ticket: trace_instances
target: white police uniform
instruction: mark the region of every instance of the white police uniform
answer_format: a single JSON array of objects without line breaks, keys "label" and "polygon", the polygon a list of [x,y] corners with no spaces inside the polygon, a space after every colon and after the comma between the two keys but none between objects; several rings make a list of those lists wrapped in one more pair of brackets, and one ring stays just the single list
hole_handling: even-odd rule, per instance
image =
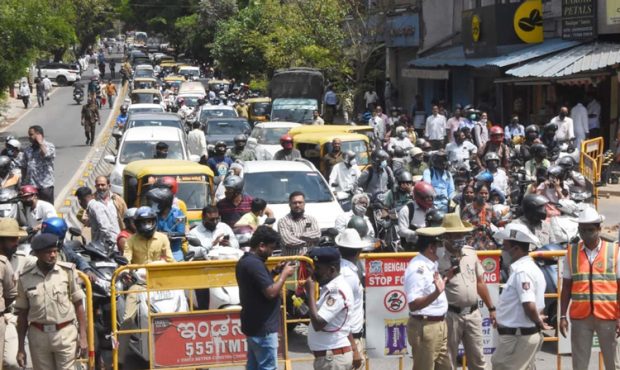
[{"label": "white police uniform", "polygon": [[[408,340],[412,348],[414,360],[414,370],[423,369],[447,370],[451,368],[447,350],[447,327],[445,318],[448,308],[448,302],[445,292],[442,292],[432,303],[422,309],[411,312],[407,326],[407,332]],[[435,291],[434,277],[438,270],[438,264],[420,253],[411,260],[404,274],[404,287],[408,305],[417,299],[430,295]],[[427,236],[439,236],[446,230],[442,228],[423,228],[418,230],[418,236],[425,236],[427,230],[439,229],[443,231]]]},{"label": "white police uniform", "polygon": [[[535,355],[543,344],[543,336],[536,324],[527,315],[523,307],[523,303],[534,302],[537,310],[541,311],[545,307],[544,296],[546,285],[544,275],[530,256],[524,256],[510,264],[510,275],[500,296],[496,314],[499,338],[497,347],[492,359],[493,370],[526,369],[535,359]],[[526,226],[512,223],[498,233],[498,238],[536,244],[537,239]]]}]

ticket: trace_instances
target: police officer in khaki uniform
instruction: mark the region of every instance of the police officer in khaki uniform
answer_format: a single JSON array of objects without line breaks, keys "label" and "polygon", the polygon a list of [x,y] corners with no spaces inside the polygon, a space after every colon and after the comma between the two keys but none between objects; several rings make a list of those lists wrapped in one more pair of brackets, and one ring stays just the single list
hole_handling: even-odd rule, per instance
[{"label": "police officer in khaki uniform", "polygon": [[[76,356],[87,355],[86,320],[82,301],[85,296],[76,281],[77,275],[74,265],[57,261],[59,250],[59,238],[53,234],[40,234],[33,238],[31,247],[37,259],[36,263],[27,266],[21,274],[18,283],[18,295],[15,305],[18,315],[18,330],[19,348],[17,358],[20,367],[26,367],[25,338],[27,333],[34,370],[65,370],[73,369]],[[78,329],[75,322],[77,318],[80,331],[78,348]]]},{"label": "police officer in khaki uniform", "polygon": [[[338,249],[329,247],[311,249],[309,256],[315,261],[315,270],[312,277],[307,278],[305,289],[308,300],[310,323],[308,330],[308,345],[315,356],[314,365],[314,370],[349,370],[360,367],[362,360],[352,335],[351,320],[351,312],[353,304],[353,294],[349,285],[345,279],[340,273],[340,253]],[[318,302],[314,294],[314,281],[319,282],[320,290]]]},{"label": "police officer in khaki uniform", "polygon": [[[0,312],[3,312],[10,306],[17,295],[17,291],[15,283],[14,273],[11,265],[6,256],[0,254],[0,278],[1,282],[0,297]],[[17,223],[14,219],[4,218],[0,218],[0,248],[4,249],[8,246],[13,244],[16,246],[19,237],[26,235],[19,227]],[[4,355],[5,336],[6,326],[6,321],[0,316],[0,355]],[[0,363],[0,370],[2,370],[4,359]]]},{"label": "police officer in khaki uniform", "polygon": [[485,370],[485,361],[483,351],[482,318],[479,308],[479,296],[488,308],[492,321],[495,322],[495,308],[492,304],[487,287],[483,280],[483,269],[474,249],[467,244],[467,236],[474,229],[469,225],[464,225],[457,213],[445,214],[442,225],[447,230],[444,236],[446,253],[439,261],[439,273],[448,278],[445,290],[448,302],[448,310],[446,318],[448,330],[448,352],[453,368],[457,369],[457,357],[459,342],[463,342],[468,368],[475,370]]}]

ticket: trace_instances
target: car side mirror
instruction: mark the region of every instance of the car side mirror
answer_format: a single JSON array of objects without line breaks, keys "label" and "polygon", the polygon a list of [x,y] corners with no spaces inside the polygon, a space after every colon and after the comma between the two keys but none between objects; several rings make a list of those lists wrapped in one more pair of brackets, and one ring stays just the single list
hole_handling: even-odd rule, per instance
[{"label": "car side mirror", "polygon": [[116,160],[116,157],[113,155],[109,155],[111,154],[104,156],[104,161],[105,161],[111,164],[115,164]]}]

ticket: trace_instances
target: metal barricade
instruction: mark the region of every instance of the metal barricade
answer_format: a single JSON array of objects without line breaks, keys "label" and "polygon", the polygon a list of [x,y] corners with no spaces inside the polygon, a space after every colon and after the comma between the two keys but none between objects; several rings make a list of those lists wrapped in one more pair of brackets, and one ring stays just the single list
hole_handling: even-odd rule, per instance
[{"label": "metal barricade", "polygon": [[79,276],[83,282],[85,287],[86,299],[86,305],[85,309],[87,324],[88,359],[86,360],[80,360],[80,362],[87,361],[87,369],[95,369],[95,359],[94,322],[93,302],[92,297],[92,286],[89,277],[84,273],[80,271],[77,271]]},{"label": "metal barricade", "polygon": [[[364,253],[360,255],[360,259],[365,261],[380,260],[385,259],[389,260],[400,259],[410,259],[416,256],[418,252],[408,252],[404,253]],[[534,258],[549,258],[562,257],[566,255],[566,250],[561,251],[547,251],[531,252],[530,256]],[[554,298],[558,300],[558,308],[561,294],[561,288],[560,271],[558,268],[558,285],[556,293],[546,293],[544,298]],[[493,257],[497,257],[501,256],[501,250],[495,250],[491,251],[477,251],[478,258],[488,256]],[[545,336],[544,342],[559,342],[558,332],[559,328],[559,321],[557,321],[554,336]],[[561,368],[561,364],[562,358],[558,348],[556,355],[557,370]],[[404,355],[397,356],[399,363],[399,370],[404,370]],[[367,316],[366,325],[369,326],[372,319],[384,319],[380,317],[371,317]],[[466,357],[464,355],[462,365],[465,370],[467,366]],[[370,370],[370,361],[367,357],[366,366],[366,370]],[[369,272],[367,269],[366,273],[368,276]],[[366,267],[369,264],[365,263]],[[368,294],[368,287],[366,287],[367,291]],[[600,367],[600,358],[599,365]]]},{"label": "metal barricade", "polygon": [[[194,292],[199,289],[205,289],[236,286],[235,268],[237,261],[231,260],[201,261],[140,265],[129,265],[120,267],[113,273],[111,288],[111,319],[113,347],[113,368],[118,370],[119,358],[118,344],[120,336],[147,334],[150,368],[212,368],[244,365],[246,361],[247,345],[240,326],[239,309],[195,309]],[[117,317],[117,295],[141,295],[149,307],[147,328],[121,329]],[[188,312],[153,313],[150,308],[151,296],[175,290],[189,292],[186,296],[189,303]],[[284,363],[286,369],[292,369],[292,362],[306,359],[291,359],[288,353],[288,341],[287,324],[309,320],[287,320],[286,297],[286,285],[298,283],[292,278],[283,288],[281,309],[283,322],[279,348],[279,356]],[[137,289],[118,291],[115,284],[122,273],[143,268],[145,272],[144,285]],[[294,261],[305,262],[313,267],[313,262],[310,258],[301,256],[271,257],[267,262],[269,269],[284,261]],[[184,358],[173,357],[179,352],[185,352]],[[219,356],[212,355],[217,351]],[[224,349],[220,355],[220,349]]]},{"label": "metal barricade", "polygon": [[581,143],[580,154],[580,171],[586,179],[587,186],[592,193],[595,207],[598,207],[598,188],[597,184],[601,181],[601,173],[603,165],[604,141],[602,137],[586,140]]}]

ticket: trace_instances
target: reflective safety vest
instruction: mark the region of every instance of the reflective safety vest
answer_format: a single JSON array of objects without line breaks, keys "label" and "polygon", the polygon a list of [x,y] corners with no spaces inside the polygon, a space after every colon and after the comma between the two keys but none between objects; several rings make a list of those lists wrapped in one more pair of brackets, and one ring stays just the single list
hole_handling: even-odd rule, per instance
[{"label": "reflective safety vest", "polygon": [[618,249],[616,244],[601,240],[601,249],[591,264],[583,248],[583,241],[579,242],[577,246],[569,245],[567,254],[572,276],[570,319],[584,319],[591,315],[601,320],[614,320],[618,317],[616,265]]}]

